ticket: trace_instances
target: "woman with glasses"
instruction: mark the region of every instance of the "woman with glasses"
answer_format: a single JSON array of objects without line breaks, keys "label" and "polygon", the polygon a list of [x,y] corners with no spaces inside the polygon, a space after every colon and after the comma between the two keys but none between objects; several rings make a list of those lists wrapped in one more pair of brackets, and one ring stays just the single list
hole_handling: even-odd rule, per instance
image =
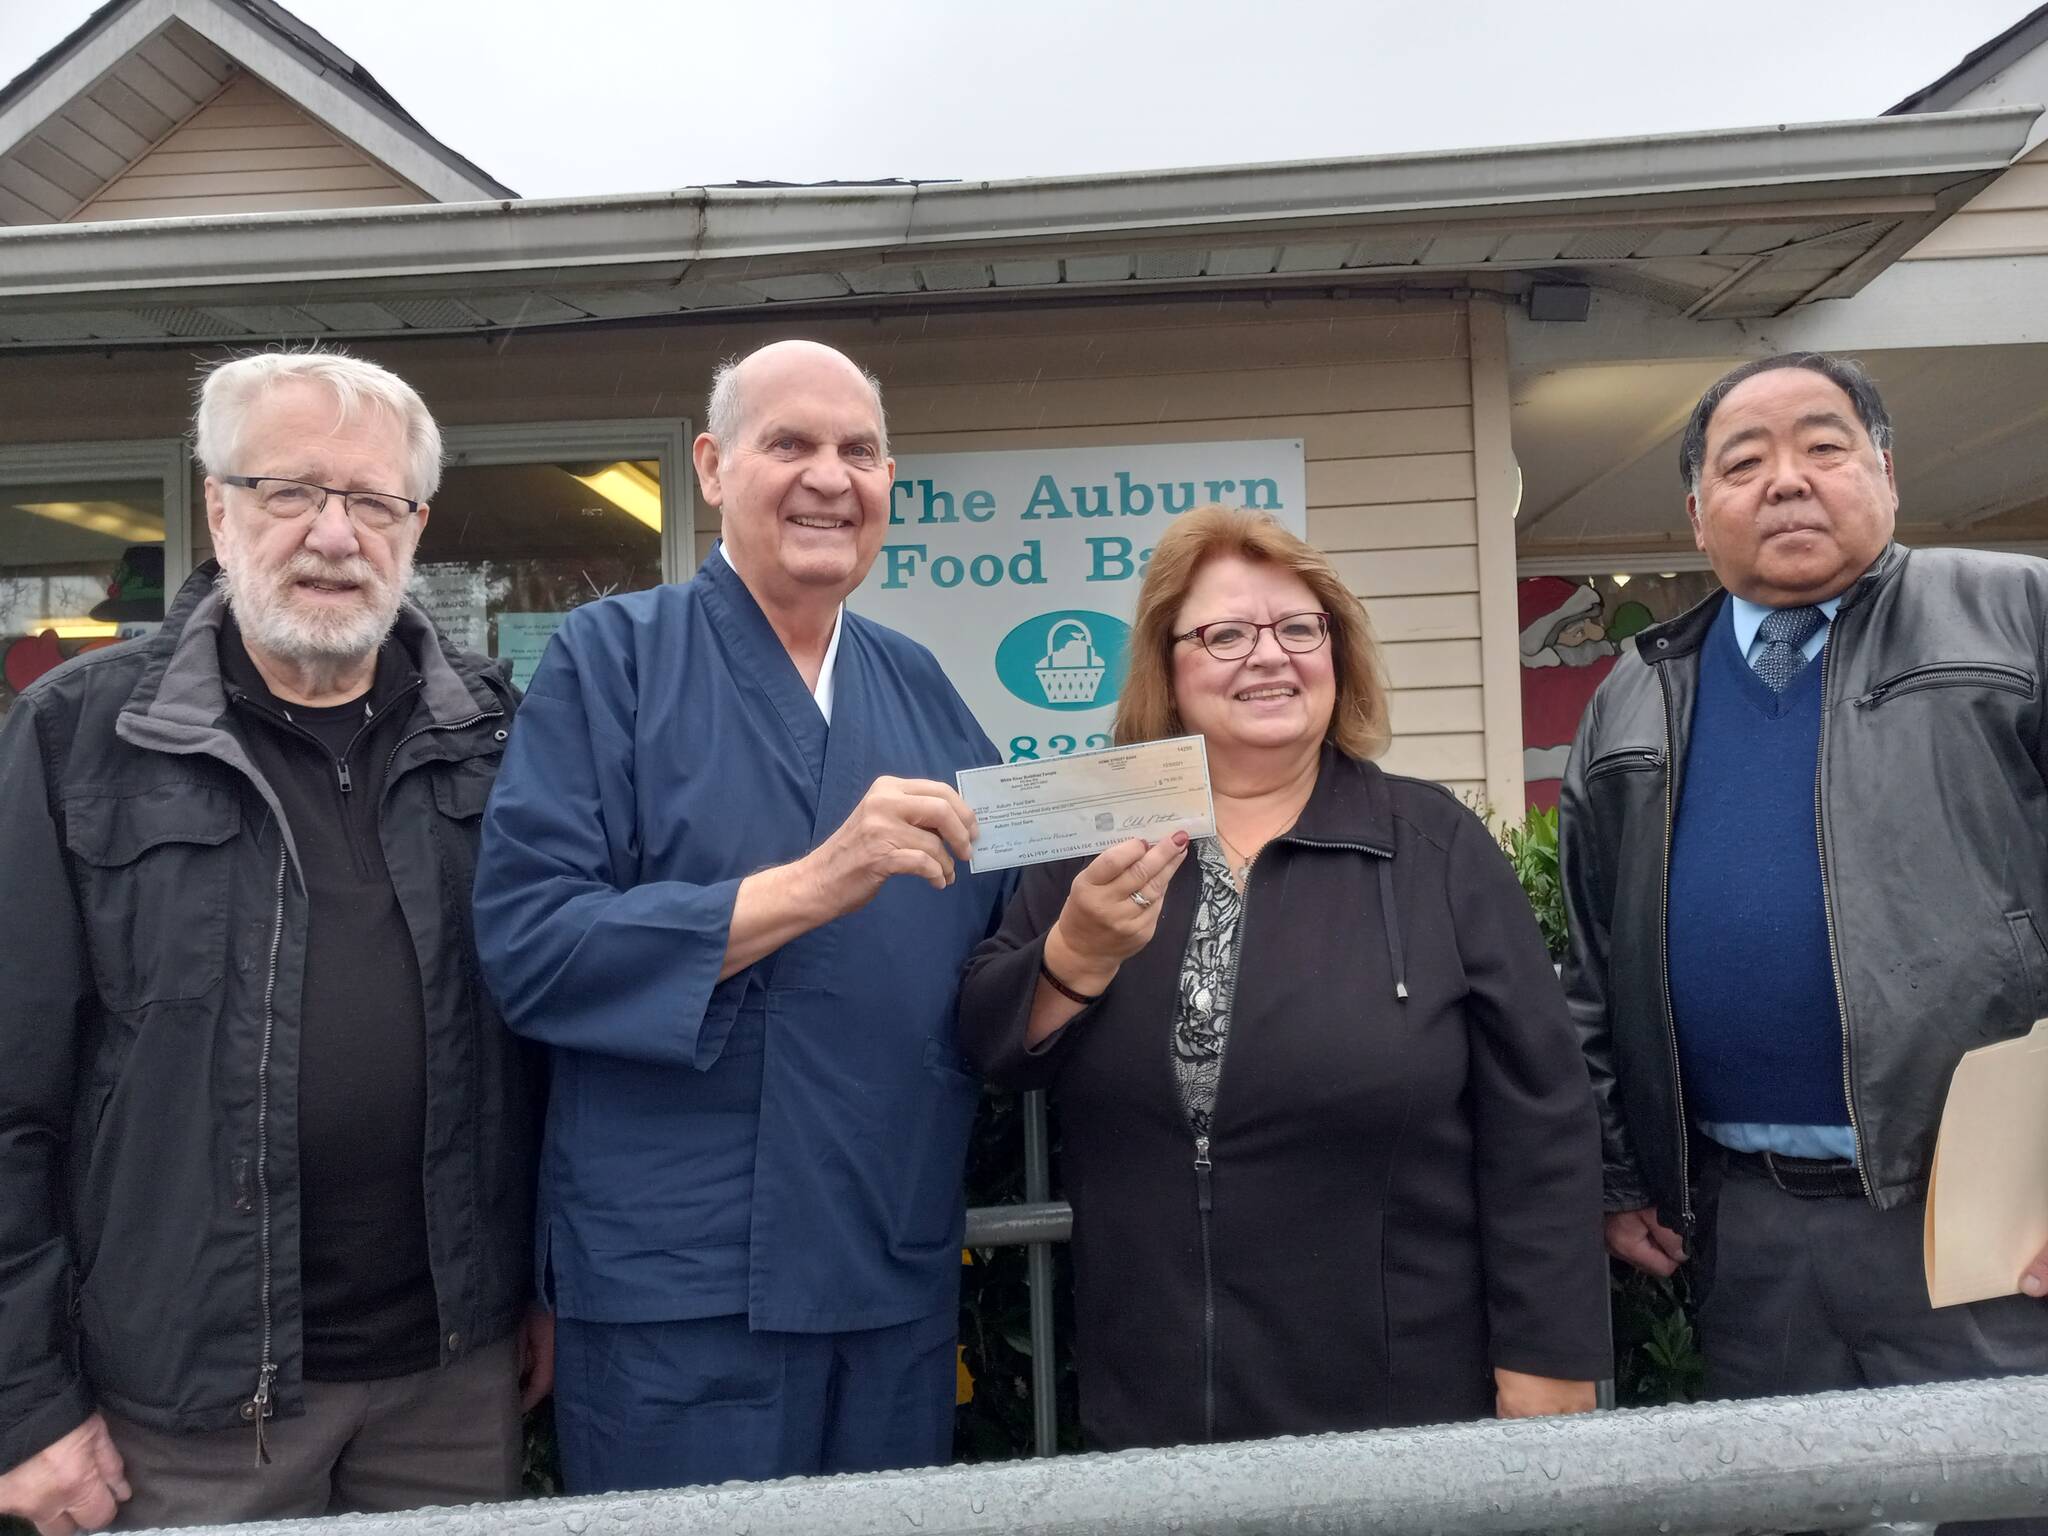
[{"label": "woman with glasses", "polygon": [[1610,1365],[1596,1123],[1586,1068],[1531,910],[1483,823],[1438,785],[1387,775],[1370,761],[1388,744],[1386,682],[1365,612],[1321,554],[1260,513],[1211,506],[1184,515],[1155,547],[1140,596],[1114,734],[1120,744],[1198,732],[1207,742],[1217,836],[1128,842],[1097,857],[1029,869],[1001,928],[973,957],[962,994],[962,1047],[993,1081],[1018,1089],[1049,1087],[1060,1112],[1064,1190],[1071,1203],[1083,1432],[1104,1449],[1586,1410]]}]

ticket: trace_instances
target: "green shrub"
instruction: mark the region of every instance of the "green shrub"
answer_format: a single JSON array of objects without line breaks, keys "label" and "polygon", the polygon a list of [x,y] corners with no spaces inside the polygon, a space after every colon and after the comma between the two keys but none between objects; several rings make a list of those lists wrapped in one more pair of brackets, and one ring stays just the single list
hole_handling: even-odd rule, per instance
[{"label": "green shrub", "polygon": [[1561,959],[1567,947],[1566,915],[1559,873],[1558,811],[1530,807],[1519,825],[1502,822],[1497,833],[1535,914],[1547,948],[1553,959]]}]

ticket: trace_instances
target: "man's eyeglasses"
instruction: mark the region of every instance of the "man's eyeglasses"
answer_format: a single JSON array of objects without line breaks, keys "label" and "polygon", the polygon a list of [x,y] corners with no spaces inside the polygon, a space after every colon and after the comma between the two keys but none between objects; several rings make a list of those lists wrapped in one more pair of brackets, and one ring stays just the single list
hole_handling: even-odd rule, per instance
[{"label": "man's eyeglasses", "polygon": [[254,491],[260,510],[280,520],[289,521],[320,513],[329,497],[340,497],[350,519],[360,528],[386,530],[419,511],[422,502],[390,493],[344,490],[281,477],[222,475],[217,477],[222,483]]},{"label": "man's eyeglasses", "polygon": [[1287,615],[1269,623],[1260,624],[1248,620],[1226,619],[1205,624],[1173,637],[1176,641],[1195,640],[1214,658],[1224,661],[1244,659],[1256,649],[1262,631],[1270,630],[1283,650],[1297,655],[1318,650],[1328,639],[1329,615],[1321,610]]}]

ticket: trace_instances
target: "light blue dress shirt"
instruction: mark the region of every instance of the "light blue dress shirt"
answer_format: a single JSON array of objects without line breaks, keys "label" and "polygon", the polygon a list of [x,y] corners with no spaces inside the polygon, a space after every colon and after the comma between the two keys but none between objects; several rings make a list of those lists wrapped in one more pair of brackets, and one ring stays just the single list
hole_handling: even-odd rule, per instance
[{"label": "light blue dress shirt", "polygon": [[[1811,1126],[1724,1122],[1700,1122],[1700,1131],[1716,1142],[1738,1152],[1768,1151],[1787,1156],[1821,1159],[1856,1159],[1854,1128],[1845,1126]],[[1731,594],[1733,638],[1746,663],[1753,665],[1761,646],[1757,638],[1762,621],[1771,609]],[[1809,663],[1817,657],[1824,646],[1841,599],[1839,595],[1817,605],[1829,621],[1812,634],[1801,648]]]}]

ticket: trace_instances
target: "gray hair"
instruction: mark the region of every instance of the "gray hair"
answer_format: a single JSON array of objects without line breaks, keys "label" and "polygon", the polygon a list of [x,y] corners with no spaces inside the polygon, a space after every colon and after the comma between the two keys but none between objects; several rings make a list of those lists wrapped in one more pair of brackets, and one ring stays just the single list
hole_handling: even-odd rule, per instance
[{"label": "gray hair", "polygon": [[[726,358],[715,369],[707,405],[705,430],[725,451],[732,446],[744,422],[745,415],[739,380],[740,369],[753,353]],[[877,424],[880,454],[886,458],[888,454],[888,430],[881,383],[875,375],[848,358],[848,363],[855,368],[872,393]]]},{"label": "gray hair", "polygon": [[236,461],[248,411],[271,387],[299,381],[322,386],[334,397],[343,424],[357,420],[365,410],[382,410],[398,423],[403,431],[407,461],[405,494],[421,501],[431,500],[441,480],[443,449],[441,431],[415,389],[388,369],[337,351],[311,350],[257,352],[213,367],[200,384],[195,419],[195,457],[211,476],[246,472]]},{"label": "gray hair", "polygon": [[1682,481],[1695,499],[1699,495],[1708,426],[1721,403],[1733,389],[1760,373],[1787,368],[1800,368],[1820,375],[1839,387],[1849,398],[1872,443],[1881,453],[1892,449],[1894,438],[1893,425],[1875,384],[1860,363],[1820,352],[1798,352],[1751,360],[1726,373],[1701,396],[1690,417],[1681,439],[1679,467]]}]

